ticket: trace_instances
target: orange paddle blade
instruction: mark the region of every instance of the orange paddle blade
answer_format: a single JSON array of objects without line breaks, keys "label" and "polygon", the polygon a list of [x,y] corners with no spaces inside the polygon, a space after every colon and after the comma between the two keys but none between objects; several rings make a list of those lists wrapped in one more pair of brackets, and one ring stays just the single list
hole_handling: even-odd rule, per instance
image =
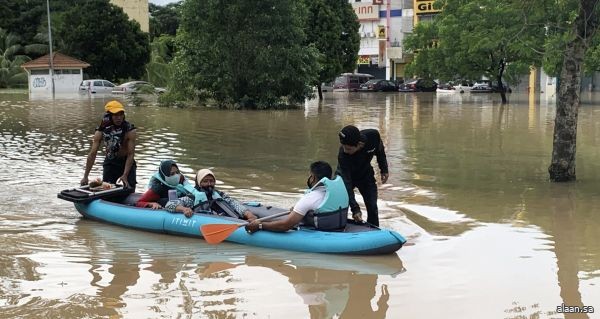
[{"label": "orange paddle blade", "polygon": [[200,230],[206,242],[210,244],[219,244],[232,234],[236,230],[240,227],[245,225],[235,224],[208,224],[200,226]]}]

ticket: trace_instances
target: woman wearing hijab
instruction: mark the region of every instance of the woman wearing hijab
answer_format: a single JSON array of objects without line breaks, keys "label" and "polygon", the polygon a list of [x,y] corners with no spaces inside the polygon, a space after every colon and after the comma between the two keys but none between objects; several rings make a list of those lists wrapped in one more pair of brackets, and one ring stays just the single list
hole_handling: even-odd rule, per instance
[{"label": "woman wearing hijab", "polygon": [[221,215],[228,215],[232,217],[236,217],[252,221],[257,217],[238,201],[230,197],[225,193],[215,189],[215,185],[216,181],[214,173],[208,169],[202,169],[197,172],[196,177],[195,185],[188,195],[170,201],[165,205],[165,209],[170,212],[181,212],[187,217],[191,217],[194,211],[200,211],[206,213],[211,213]]},{"label": "woman wearing hijab", "polygon": [[185,177],[181,174],[175,161],[171,160],[165,160],[160,163],[158,171],[154,174],[150,180],[148,190],[140,197],[136,203],[137,207],[160,209],[169,201],[169,190],[173,190],[176,191],[178,196],[184,195],[183,189],[183,185],[186,181]]}]

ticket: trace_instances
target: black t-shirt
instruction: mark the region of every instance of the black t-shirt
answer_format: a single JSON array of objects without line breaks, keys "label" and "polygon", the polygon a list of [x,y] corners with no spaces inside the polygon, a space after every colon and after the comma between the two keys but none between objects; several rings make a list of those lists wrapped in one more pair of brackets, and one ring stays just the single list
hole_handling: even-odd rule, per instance
[{"label": "black t-shirt", "polygon": [[116,159],[121,146],[125,138],[126,133],[136,128],[134,125],[124,120],[120,126],[116,126],[113,124],[109,114],[105,114],[102,121],[96,130],[102,132],[103,137],[106,147],[106,154],[105,158],[108,160],[112,160]]},{"label": "black t-shirt", "polygon": [[339,147],[337,172],[344,180],[346,184],[351,183],[354,185],[374,181],[374,171],[371,162],[374,156],[377,156],[377,160],[380,171],[384,174],[388,172],[388,166],[384,147],[379,132],[374,129],[366,129],[360,131],[361,135],[361,139],[365,144],[363,148],[351,155],[344,153],[343,148]]}]

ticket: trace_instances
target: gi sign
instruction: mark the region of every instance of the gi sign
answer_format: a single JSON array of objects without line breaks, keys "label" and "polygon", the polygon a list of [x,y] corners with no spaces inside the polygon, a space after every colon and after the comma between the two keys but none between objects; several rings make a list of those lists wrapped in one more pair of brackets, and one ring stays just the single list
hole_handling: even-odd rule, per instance
[{"label": "gi sign", "polygon": [[433,5],[435,1],[427,0],[414,0],[414,6],[415,14],[419,15],[420,14],[428,14],[441,12],[441,10],[435,9],[434,9]]}]

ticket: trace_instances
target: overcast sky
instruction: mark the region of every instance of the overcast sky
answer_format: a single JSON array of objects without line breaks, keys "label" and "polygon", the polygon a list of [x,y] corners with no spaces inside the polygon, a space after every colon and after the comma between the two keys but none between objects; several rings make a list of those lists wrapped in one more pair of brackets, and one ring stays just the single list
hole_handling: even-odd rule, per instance
[{"label": "overcast sky", "polygon": [[149,2],[154,4],[161,5],[165,5],[172,2],[176,2],[179,0],[150,0]]}]

